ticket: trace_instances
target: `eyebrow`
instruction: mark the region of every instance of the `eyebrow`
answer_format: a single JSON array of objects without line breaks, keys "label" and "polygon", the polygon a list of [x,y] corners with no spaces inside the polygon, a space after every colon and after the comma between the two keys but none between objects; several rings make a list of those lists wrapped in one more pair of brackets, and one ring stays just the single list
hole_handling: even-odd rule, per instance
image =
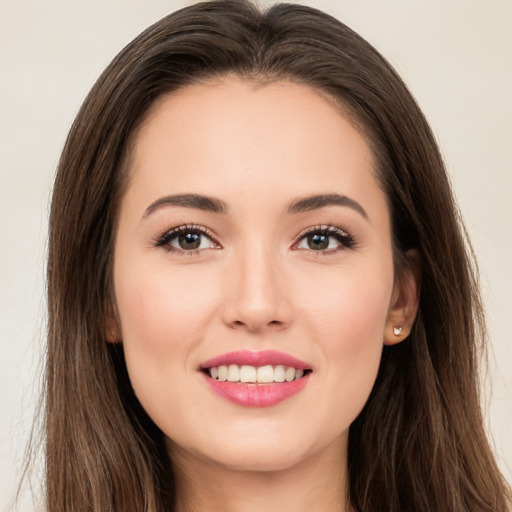
[{"label": "eyebrow", "polygon": [[[176,206],[201,210],[216,213],[224,213],[228,210],[226,203],[218,199],[198,194],[179,194],[175,195],[171,195],[160,198],[153,202],[145,211],[143,218],[145,218],[155,211],[163,207],[170,206]],[[323,194],[310,196],[293,201],[289,206],[287,210],[288,214],[294,214],[301,213],[318,209],[333,205],[347,207],[351,208],[359,213],[366,219],[368,219],[368,215],[362,206],[356,201],[346,196],[335,193],[336,194]]]},{"label": "eyebrow", "polygon": [[170,195],[158,199],[148,206],[144,213],[143,218],[147,217],[155,211],[163,207],[170,206],[174,206],[197,209],[199,210],[216,213],[225,213],[227,209],[227,204],[218,199],[198,194],[178,194],[176,195]]},{"label": "eyebrow", "polygon": [[333,205],[338,206],[348,207],[356,211],[366,219],[368,219],[368,215],[362,206],[356,201],[346,196],[335,193],[333,194],[323,194],[310,196],[293,201],[289,206],[288,211],[289,214],[295,214],[318,209]]}]

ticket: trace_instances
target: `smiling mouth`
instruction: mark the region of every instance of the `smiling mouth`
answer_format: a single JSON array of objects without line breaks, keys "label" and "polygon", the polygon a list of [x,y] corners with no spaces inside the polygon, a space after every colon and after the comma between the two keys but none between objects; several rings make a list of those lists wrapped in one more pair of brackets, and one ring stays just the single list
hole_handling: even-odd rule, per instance
[{"label": "smiling mouth", "polygon": [[228,365],[221,365],[201,369],[208,377],[217,381],[244,384],[266,384],[290,382],[301,379],[313,371],[309,369],[298,369],[291,366],[279,365],[270,365],[258,366],[232,364]]},{"label": "smiling mouth", "polygon": [[271,350],[256,351],[242,350],[221,355],[204,362],[199,368],[211,391],[230,402],[237,405],[251,408],[274,406],[300,393],[307,385],[313,370],[309,363],[282,352]]}]

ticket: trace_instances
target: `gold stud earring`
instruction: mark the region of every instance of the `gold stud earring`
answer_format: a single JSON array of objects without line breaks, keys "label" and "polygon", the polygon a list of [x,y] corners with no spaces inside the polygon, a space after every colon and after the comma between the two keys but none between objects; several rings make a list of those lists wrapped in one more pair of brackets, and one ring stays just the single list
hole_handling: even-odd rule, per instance
[{"label": "gold stud earring", "polygon": [[393,334],[398,337],[399,335],[400,337],[403,333],[403,327],[401,326],[394,326],[393,329]]}]

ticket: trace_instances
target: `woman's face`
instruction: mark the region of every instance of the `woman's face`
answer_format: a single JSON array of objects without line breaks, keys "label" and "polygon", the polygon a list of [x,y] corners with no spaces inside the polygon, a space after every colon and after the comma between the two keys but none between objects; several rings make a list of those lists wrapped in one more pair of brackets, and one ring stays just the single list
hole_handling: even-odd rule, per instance
[{"label": "woman's face", "polygon": [[166,436],[171,455],[190,457],[236,469],[282,469],[326,453],[345,453],[349,426],[361,410],[374,383],[384,342],[395,342],[391,328],[403,320],[401,291],[394,281],[389,213],[385,196],[376,179],[372,155],[364,139],[331,102],[307,86],[282,82],[258,86],[232,77],[204,85],[194,85],[160,99],[136,136],[129,184],[121,205],[115,249],[114,278],[118,332],[123,344],[130,379],[139,402]]}]

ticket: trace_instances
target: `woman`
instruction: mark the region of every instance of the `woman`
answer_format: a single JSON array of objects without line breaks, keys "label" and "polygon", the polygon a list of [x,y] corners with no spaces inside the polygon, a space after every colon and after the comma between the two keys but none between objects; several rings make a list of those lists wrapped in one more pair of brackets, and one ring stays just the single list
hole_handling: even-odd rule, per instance
[{"label": "woman", "polygon": [[477,348],[483,336],[483,322],[477,287],[446,174],[432,134],[411,95],[384,59],[354,32],[328,16],[306,7],[279,5],[262,14],[248,2],[215,1],[186,8],[158,22],[125,48],[100,77],[77,116],[62,155],[52,200],[49,265],[49,341],[47,371],[46,450],[48,510],[252,510],[281,509],[425,511],[507,510],[509,493],[495,463],[483,431],[476,379]]}]

